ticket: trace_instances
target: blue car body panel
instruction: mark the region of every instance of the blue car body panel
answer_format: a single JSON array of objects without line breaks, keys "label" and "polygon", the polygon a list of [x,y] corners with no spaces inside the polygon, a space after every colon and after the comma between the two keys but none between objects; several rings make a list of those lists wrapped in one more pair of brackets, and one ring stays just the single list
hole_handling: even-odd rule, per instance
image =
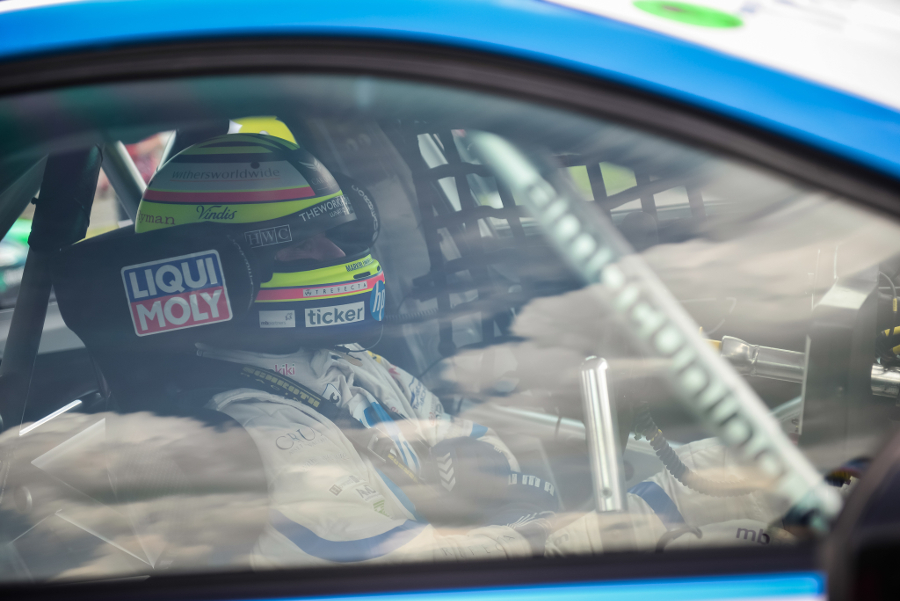
[{"label": "blue car body panel", "polygon": [[551,597],[559,601],[644,601],[648,599],[664,601],[815,601],[824,598],[825,579],[817,573],[781,573],[777,574],[755,574],[723,577],[652,579],[641,581],[628,581],[503,587],[475,589],[392,593],[378,593],[362,595],[309,598],[305,601],[506,601],[513,599],[520,601],[542,601]]},{"label": "blue car body panel", "polygon": [[462,48],[533,61],[602,78],[691,104],[789,137],[896,177],[900,177],[900,113],[892,109],[818,84],[709,49],[617,21],[534,0],[400,0],[379,3],[357,0],[331,0],[327,2],[300,2],[296,0],[260,0],[250,3],[233,0],[86,0],[44,4],[11,0],[0,4],[0,61],[90,49],[106,49],[135,44],[260,36],[325,36],[408,41]]}]

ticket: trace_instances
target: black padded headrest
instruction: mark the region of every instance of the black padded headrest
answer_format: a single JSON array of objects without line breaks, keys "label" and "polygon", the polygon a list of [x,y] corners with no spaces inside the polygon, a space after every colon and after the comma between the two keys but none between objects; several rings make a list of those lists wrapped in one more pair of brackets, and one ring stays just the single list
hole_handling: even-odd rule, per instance
[{"label": "black padded headrest", "polygon": [[77,243],[60,251],[52,266],[52,279],[60,311],[65,322],[95,355],[160,353],[193,354],[196,342],[219,344],[234,336],[234,325],[243,320],[255,297],[260,283],[254,281],[251,255],[243,247],[242,239],[230,235],[215,224],[192,226],[186,233],[175,227],[137,235],[131,230],[119,230]]}]

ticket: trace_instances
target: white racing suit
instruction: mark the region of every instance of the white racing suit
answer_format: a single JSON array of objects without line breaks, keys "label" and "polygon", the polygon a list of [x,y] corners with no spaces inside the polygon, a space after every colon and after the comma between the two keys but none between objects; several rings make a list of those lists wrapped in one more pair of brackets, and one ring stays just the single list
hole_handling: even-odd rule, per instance
[{"label": "white racing suit", "polygon": [[[442,532],[421,520],[404,492],[361,453],[335,423],[303,403],[250,388],[232,390],[215,395],[207,406],[232,416],[250,433],[258,448],[266,470],[270,496],[269,524],[255,547],[252,562],[255,567],[318,565],[363,561],[393,561],[498,558],[529,555],[533,552],[527,540],[511,527],[496,525]],[[417,379],[378,356],[367,352],[355,352],[349,357],[330,350],[302,351],[290,356],[200,348],[201,356],[277,371],[348,411],[363,426],[380,428],[393,440],[407,465],[415,472],[426,458],[417,456],[414,441],[424,442],[428,449],[443,440],[468,437],[487,442],[506,458],[512,471],[519,472],[516,460],[492,431],[466,420],[450,418],[437,398]],[[447,475],[452,486],[454,474]]]},{"label": "white racing suit", "polygon": [[[534,553],[528,540],[510,526],[497,525],[451,530],[434,528],[419,516],[406,494],[363,453],[334,422],[303,403],[248,387],[217,394],[208,405],[238,420],[255,440],[267,472],[270,496],[269,524],[256,546],[252,560],[255,567],[326,565],[346,562],[475,559],[526,556]],[[764,491],[736,497],[715,498],[687,489],[664,470],[628,491],[626,513],[559,516],[561,523],[576,517],[551,535],[545,548],[548,555],[581,554],[633,549],[674,548],[693,545],[778,544],[793,537],[772,525],[789,509],[783,499]],[[520,471],[517,461],[493,431],[472,422],[447,415],[440,402],[420,381],[375,354],[354,351],[350,360],[335,351],[302,352],[289,356],[200,348],[201,356],[278,371],[346,410],[364,426],[379,428],[392,438],[412,471],[418,471],[424,459],[416,453],[414,441],[424,442],[427,448],[451,439],[472,438],[489,444],[504,456],[512,472]],[[727,480],[728,452],[714,439],[706,439],[682,446],[677,453],[688,468],[714,479]]]},{"label": "white racing suit", "polygon": [[[554,532],[547,541],[546,550],[548,555],[590,554],[620,550],[671,550],[683,547],[721,545],[743,545],[766,546],[790,542],[795,538],[777,525],[791,506],[788,501],[762,485],[759,490],[746,495],[727,497],[715,497],[689,489],[664,470],[631,488],[626,496],[626,511],[619,513],[587,513]],[[677,450],[678,456],[689,469],[712,480],[726,481],[735,479],[728,466],[736,463],[718,440],[710,438],[687,444]]]}]

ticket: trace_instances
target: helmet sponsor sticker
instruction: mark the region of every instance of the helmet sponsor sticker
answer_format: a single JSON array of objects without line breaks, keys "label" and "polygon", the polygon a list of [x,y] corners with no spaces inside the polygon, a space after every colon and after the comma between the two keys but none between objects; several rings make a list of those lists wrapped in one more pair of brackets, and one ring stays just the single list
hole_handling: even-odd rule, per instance
[{"label": "helmet sponsor sticker", "polygon": [[173,225],[177,225],[177,224],[174,218],[170,216],[153,215],[139,212],[137,218],[138,223],[155,224],[167,226]]},{"label": "helmet sponsor sticker", "polygon": [[221,165],[217,165],[212,168],[208,165],[199,165],[192,167],[187,166],[180,170],[173,170],[170,175],[170,181],[189,182],[207,182],[220,181],[235,182],[268,180],[277,181],[282,172],[278,168],[264,167],[260,168],[258,163],[251,163],[250,168],[227,166],[223,169]]},{"label": "helmet sponsor sticker", "polygon": [[345,294],[350,292],[354,292],[362,290],[366,290],[368,286],[368,282],[364,281],[359,281],[355,282],[350,282],[331,286],[319,287],[310,287],[302,289],[302,298],[311,298],[336,295]]},{"label": "helmet sponsor sticker", "polygon": [[290,228],[287,224],[273,227],[245,232],[244,237],[252,248],[280,244],[292,241]]},{"label": "helmet sponsor sticker", "polygon": [[322,216],[333,217],[341,215],[355,215],[355,211],[345,196],[341,195],[323,201],[297,213],[297,215],[304,223],[312,221]]},{"label": "helmet sponsor sticker", "polygon": [[379,216],[374,204],[367,194],[365,190],[356,185],[351,185],[350,188],[352,192],[356,194],[363,200],[367,207],[372,220],[372,228],[373,234],[370,243],[374,241],[380,229]]},{"label": "helmet sponsor sticker", "polygon": [[286,191],[291,190],[290,194],[317,195],[306,178],[292,165],[287,161],[265,161],[264,163],[252,162],[266,157],[248,157],[254,161],[246,162],[233,162],[229,161],[213,162],[186,155],[166,164],[151,180],[148,190],[163,196],[160,200],[180,200],[177,196],[168,195],[195,192],[214,192],[234,194],[238,196],[248,193]]},{"label": "helmet sponsor sticker", "polygon": [[222,205],[211,205],[209,206],[197,206],[196,211],[197,221],[211,221],[234,220],[238,210],[232,210]]},{"label": "helmet sponsor sticker", "polygon": [[347,272],[351,272],[361,268],[365,267],[374,263],[374,259],[370,255],[361,260],[351,263],[346,264],[345,268]]},{"label": "helmet sponsor sticker", "polygon": [[383,279],[376,282],[375,286],[370,299],[370,308],[373,318],[378,321],[382,321],[384,316],[385,300],[386,293]]},{"label": "helmet sponsor sticker", "polygon": [[136,335],[144,336],[232,320],[233,316],[218,252],[210,250],[151,262],[123,267],[121,271]]},{"label": "helmet sponsor sticker", "polygon": [[[141,204],[140,215],[153,213],[152,219],[139,219],[136,225],[141,232],[176,225],[208,221],[233,224],[239,223],[256,224],[266,221],[289,218],[312,207],[329,202],[333,197],[306,198],[273,202],[236,202],[233,197],[223,200],[212,194],[199,197],[188,203],[172,203],[154,200],[148,190]],[[333,210],[326,211],[322,210],[307,214],[305,221],[298,217],[294,218],[298,225],[313,227],[321,225],[326,229],[347,221],[352,221],[355,216],[349,204],[343,201],[333,204]],[[156,214],[164,216],[158,223],[155,217]]]},{"label": "helmet sponsor sticker", "polygon": [[259,311],[259,328],[292,328],[296,327],[295,310],[276,310],[274,311]]},{"label": "helmet sponsor sticker", "polygon": [[377,276],[371,276],[365,279],[351,282],[345,282],[319,286],[303,286],[283,288],[265,288],[261,289],[255,301],[262,302],[299,301],[301,300],[358,295],[375,288],[377,282],[385,280],[383,272],[379,272]]},{"label": "helmet sponsor sticker", "polygon": [[347,304],[334,306],[314,308],[305,310],[305,323],[306,327],[317,327],[347,324],[362,321],[365,317],[365,306],[363,302],[358,302]]}]

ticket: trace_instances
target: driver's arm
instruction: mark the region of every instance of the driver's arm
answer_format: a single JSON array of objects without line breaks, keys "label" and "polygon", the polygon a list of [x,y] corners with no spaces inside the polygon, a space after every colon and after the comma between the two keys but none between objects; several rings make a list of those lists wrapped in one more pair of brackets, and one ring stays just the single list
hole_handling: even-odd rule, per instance
[{"label": "driver's arm", "polygon": [[258,567],[314,565],[367,561],[443,560],[523,556],[533,553],[529,542],[512,528],[496,525],[440,531],[419,519],[402,491],[381,475],[369,459],[363,457],[335,424],[309,408],[256,390],[242,389],[218,396],[215,401],[219,408],[241,422],[257,444],[266,469],[270,495],[269,522],[253,553],[253,564]]},{"label": "driver's arm", "polygon": [[[655,549],[661,542],[666,549],[682,546],[718,544],[728,545],[739,544],[769,545],[781,543],[793,537],[779,526],[781,517],[790,509],[786,500],[764,486],[746,495],[724,497],[707,495],[688,488],[677,480],[664,468],[652,477],[631,488],[626,496],[626,511],[621,513],[599,514],[591,511],[553,533],[547,543],[547,554],[560,555],[590,553],[626,549]],[[725,480],[733,478],[727,467],[737,464],[726,447],[714,437],[682,445],[677,451],[679,458],[691,470],[712,479]]]},{"label": "driver's arm", "polygon": [[481,425],[447,414],[440,400],[424,386],[422,382],[404,370],[391,364],[386,358],[368,351],[363,359],[376,364],[388,374],[397,397],[402,404],[402,413],[417,420],[419,428],[429,446],[433,447],[442,441],[457,438],[469,438],[481,441],[492,446],[506,458],[512,472],[519,472],[519,464],[508,448],[492,430]]},{"label": "driver's arm", "polygon": [[541,549],[549,526],[547,520],[558,508],[558,500],[552,483],[530,474],[523,474],[518,462],[503,441],[490,429],[467,420],[451,416],[445,412],[440,400],[416,378],[378,355],[367,353],[366,359],[372,363],[367,372],[389,374],[394,394],[403,407],[389,409],[414,418],[431,451],[440,484],[446,488],[444,502],[457,507],[472,506],[469,524],[512,525],[518,532],[527,536],[537,552]]}]

